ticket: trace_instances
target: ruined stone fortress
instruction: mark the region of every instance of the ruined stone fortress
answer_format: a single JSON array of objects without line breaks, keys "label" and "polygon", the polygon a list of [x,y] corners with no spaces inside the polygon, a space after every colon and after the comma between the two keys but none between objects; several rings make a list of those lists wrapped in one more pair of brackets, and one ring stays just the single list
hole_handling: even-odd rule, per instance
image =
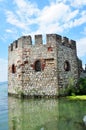
[{"label": "ruined stone fortress", "polygon": [[31,96],[57,96],[62,93],[63,93],[63,90],[68,86],[70,79],[74,79],[74,83],[76,83],[79,77],[79,60],[77,56],[76,47],[76,43],[74,40],[70,40],[66,37],[63,37],[59,35],[55,34],[47,34],[46,37],[46,44],[43,44],[43,40],[42,35],[35,35],[35,44],[32,43],[32,39],[30,35],[28,36],[23,36],[16,40],[9,46],[8,63],[8,93],[12,95],[16,95],[21,97],[22,95],[30,97]]}]

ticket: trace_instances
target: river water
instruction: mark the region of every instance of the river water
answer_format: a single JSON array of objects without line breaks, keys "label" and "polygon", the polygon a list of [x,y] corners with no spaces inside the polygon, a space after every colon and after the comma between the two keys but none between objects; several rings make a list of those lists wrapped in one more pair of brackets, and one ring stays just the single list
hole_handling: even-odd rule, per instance
[{"label": "river water", "polygon": [[23,100],[7,96],[7,84],[2,84],[4,85],[0,85],[0,130],[78,130],[86,130],[86,128],[84,125],[82,120],[84,115],[86,115],[86,101],[71,101],[63,98],[58,100],[56,99],[33,99]]},{"label": "river water", "polygon": [[3,84],[1,85],[0,86],[0,130],[8,130],[8,103],[7,90],[7,84]]}]

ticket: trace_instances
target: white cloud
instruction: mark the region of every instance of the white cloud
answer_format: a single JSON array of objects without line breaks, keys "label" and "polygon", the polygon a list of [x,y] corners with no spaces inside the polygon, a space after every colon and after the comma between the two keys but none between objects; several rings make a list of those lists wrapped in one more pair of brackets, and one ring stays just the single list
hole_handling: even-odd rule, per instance
[{"label": "white cloud", "polygon": [[70,0],[72,6],[75,7],[81,8],[82,6],[86,5],[86,0]]},{"label": "white cloud", "polygon": [[75,18],[79,13],[79,10],[73,10],[75,11],[71,11],[68,13],[67,14],[66,21],[65,19],[66,22],[71,20]]},{"label": "white cloud", "polygon": [[82,66],[85,71],[85,64]]},{"label": "white cloud", "polygon": [[84,15],[80,14],[82,15],[78,17],[80,18],[77,18],[70,20],[66,23],[66,21],[63,25],[64,29],[66,29],[70,28],[71,30],[71,28],[80,26],[86,23],[86,14],[84,12]]},{"label": "white cloud", "polygon": [[5,31],[9,33],[13,33],[14,32],[10,29],[6,29]]},{"label": "white cloud", "polygon": [[7,60],[1,59],[0,60],[0,82],[7,81],[7,78],[8,66]]},{"label": "white cloud", "polygon": [[25,23],[21,21],[18,21],[20,20],[16,17],[18,16],[16,15],[11,11],[6,11],[7,21],[9,23],[23,29],[25,28]]},{"label": "white cloud", "polygon": [[77,41],[77,48],[78,56],[81,57],[86,56],[86,37],[85,37],[83,38],[82,38],[78,40]]},{"label": "white cloud", "polygon": [[82,13],[80,18],[79,19],[75,19],[74,22],[74,26],[78,26],[83,24],[86,23],[86,12],[85,12],[83,13]]},{"label": "white cloud", "polygon": [[[63,32],[68,29],[73,27],[78,26],[80,20],[81,20],[83,21],[79,24],[81,24],[85,22],[84,17],[84,15],[78,18],[76,18],[79,14],[79,10],[75,9],[77,10],[71,11],[70,6],[67,5],[62,3],[52,3],[51,5],[44,8],[41,12],[39,18],[38,16],[39,29],[37,29],[41,31],[42,32],[46,32],[44,33],[49,32],[51,32],[52,29],[52,32],[56,32],[56,33],[58,32],[59,33]],[[75,17],[77,21],[74,21]]]},{"label": "white cloud", "polygon": [[14,2],[16,6],[16,7],[19,11],[20,13],[24,13],[22,14],[26,16],[27,14],[29,17],[33,15],[37,15],[38,12],[39,14],[39,9],[37,7],[36,3],[31,3],[30,1],[26,0],[21,0],[17,1],[19,0],[14,0]]},{"label": "white cloud", "polygon": [[17,1],[19,0],[14,0],[14,6],[15,4],[14,9],[14,11],[10,10],[6,10],[5,14],[6,12],[6,19],[7,23],[8,23],[14,26],[15,27],[16,27],[23,30],[23,33],[25,31],[26,33],[27,31],[30,32],[30,26],[34,24],[38,24],[36,20],[38,16],[38,15],[40,12],[40,10],[38,9],[36,4],[30,2],[30,1],[25,0],[21,0]]},{"label": "white cloud", "polygon": [[55,2],[60,3],[58,2],[62,3],[60,2],[64,3],[69,4],[69,2],[72,7],[80,8],[85,5],[86,5],[86,0],[49,0],[49,1],[53,2],[57,1]]},{"label": "white cloud", "polygon": [[[53,32],[54,33],[58,31],[58,33],[63,31],[63,27],[62,29],[61,24],[64,22],[65,16],[64,14],[68,14],[66,13],[69,12],[70,8],[69,10],[69,7],[61,3],[62,4],[54,4],[54,3],[49,6],[46,6],[42,11],[41,10],[36,20],[39,27],[36,33],[38,32],[41,33],[52,33]],[[64,7],[64,13],[63,13],[62,9],[63,10]]]},{"label": "white cloud", "polygon": [[[18,1],[19,0],[14,0],[15,7],[15,11],[6,11],[7,21],[8,23],[13,25],[21,29],[23,33],[34,33],[40,32],[41,33],[54,32],[59,33],[71,28],[79,26],[85,23],[86,23],[86,11],[81,12],[79,9],[72,10],[71,5],[67,4],[68,0],[63,0],[65,1],[60,0],[56,2],[55,0],[50,0],[50,5],[46,5],[43,9],[39,9],[35,3],[31,3],[31,2],[26,0],[22,0]],[[33,30],[33,32],[32,31],[32,26],[37,26],[37,30]],[[85,2],[81,2],[80,0],[80,2],[82,5],[86,3]],[[75,3],[73,2],[75,1],[71,0],[68,2]],[[78,1],[76,0],[75,0],[76,2]]]},{"label": "white cloud", "polygon": [[[44,8],[40,14],[40,15],[38,20],[42,23],[47,24],[59,21],[59,20],[63,21],[64,18],[67,13],[67,10],[69,13],[69,7],[68,6],[63,4],[64,3],[59,3],[61,4],[51,4],[51,5]],[[64,13],[63,11],[64,8]],[[64,14],[65,14],[65,15],[64,16]]]}]

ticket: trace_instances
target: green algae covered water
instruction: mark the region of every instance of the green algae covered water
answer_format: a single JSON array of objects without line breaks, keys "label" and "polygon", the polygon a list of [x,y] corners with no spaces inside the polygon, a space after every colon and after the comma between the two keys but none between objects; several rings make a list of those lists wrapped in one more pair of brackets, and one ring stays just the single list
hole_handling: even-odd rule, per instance
[{"label": "green algae covered water", "polygon": [[[72,101],[64,99],[58,99],[60,100],[52,99],[40,99],[32,100],[34,99],[23,100],[11,97],[7,97],[7,85],[3,86],[4,85],[0,86],[0,107],[0,130],[78,130],[86,130],[86,128],[84,125],[82,120],[84,115],[86,115],[86,101]],[[9,123],[9,128],[8,126]]]}]

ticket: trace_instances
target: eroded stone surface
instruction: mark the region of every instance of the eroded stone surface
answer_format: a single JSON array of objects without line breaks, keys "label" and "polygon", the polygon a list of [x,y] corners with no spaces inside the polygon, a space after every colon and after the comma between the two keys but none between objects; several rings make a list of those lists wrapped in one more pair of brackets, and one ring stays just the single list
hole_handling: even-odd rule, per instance
[{"label": "eroded stone surface", "polygon": [[[43,44],[42,37],[42,35],[36,35],[35,38],[35,43],[36,44],[32,45],[32,41],[31,36],[24,36],[13,42],[9,47],[9,52],[8,63],[9,61],[8,68],[8,93],[13,94],[21,94],[29,96],[37,95],[41,95],[43,96],[47,95],[52,96],[58,96],[60,91],[58,91],[66,87],[67,87],[70,78],[73,78],[75,83],[76,83],[79,76],[79,64],[76,52],[76,42],[72,40],[69,41],[69,39],[65,37],[63,39],[60,35],[54,34],[47,34],[46,37],[46,44]],[[15,71],[14,71],[12,67],[14,64]]]}]

